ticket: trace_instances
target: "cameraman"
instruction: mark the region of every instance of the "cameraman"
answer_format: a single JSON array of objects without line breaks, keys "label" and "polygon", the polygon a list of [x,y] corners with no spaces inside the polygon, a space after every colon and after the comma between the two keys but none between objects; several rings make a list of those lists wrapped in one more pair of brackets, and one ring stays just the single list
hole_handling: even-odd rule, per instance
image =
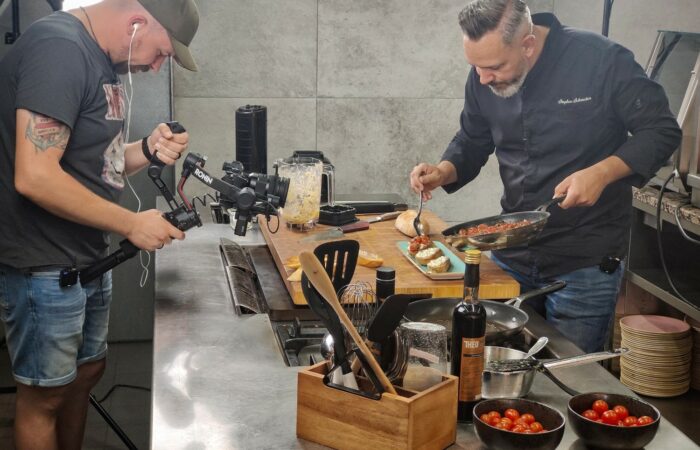
[{"label": "cameraman", "polygon": [[184,239],[184,233],[166,221],[157,210],[134,213],[117,205],[126,177],[147,165],[151,156],[171,166],[187,148],[188,134],[174,134],[162,123],[148,137],[133,143],[125,143],[125,92],[117,74],[138,71],[158,70],[169,55],[188,70],[197,70],[188,48],[198,26],[198,13],[193,0],[106,0],[90,7],[52,14],[32,24],[0,62],[0,205],[0,308],[17,388],[15,427],[15,442],[18,449],[79,449],[82,443],[90,391],[96,385],[105,368],[107,330],[111,290],[110,272],[88,284],[59,287],[59,275],[63,269],[82,269],[107,255],[109,231],[122,235],[142,250],[154,250],[176,239]]}]

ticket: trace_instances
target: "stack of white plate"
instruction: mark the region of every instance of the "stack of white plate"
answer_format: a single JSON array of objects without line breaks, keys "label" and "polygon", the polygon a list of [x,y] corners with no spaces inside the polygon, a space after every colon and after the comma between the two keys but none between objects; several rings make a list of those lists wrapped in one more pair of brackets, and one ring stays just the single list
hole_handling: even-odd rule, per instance
[{"label": "stack of white plate", "polygon": [[700,390],[700,322],[686,316],[686,322],[692,327],[693,345],[693,350],[691,372],[691,387],[696,390]]},{"label": "stack of white plate", "polygon": [[670,397],[680,395],[688,391],[691,378],[690,374],[693,340],[689,325],[685,322],[671,317],[652,315],[632,315],[620,319],[621,337],[621,346],[629,348],[630,352],[621,357],[621,382],[639,394],[656,397]]}]

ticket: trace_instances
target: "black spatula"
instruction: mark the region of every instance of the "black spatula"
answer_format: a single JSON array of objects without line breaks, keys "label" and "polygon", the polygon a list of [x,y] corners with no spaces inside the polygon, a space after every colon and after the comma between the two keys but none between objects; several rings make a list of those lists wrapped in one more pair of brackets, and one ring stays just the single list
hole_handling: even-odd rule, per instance
[{"label": "black spatula", "polygon": [[321,262],[326,272],[329,276],[337,293],[344,287],[350,283],[354,274],[358,259],[360,246],[358,241],[354,240],[343,240],[339,241],[333,241],[321,244],[314,249],[314,253]]}]

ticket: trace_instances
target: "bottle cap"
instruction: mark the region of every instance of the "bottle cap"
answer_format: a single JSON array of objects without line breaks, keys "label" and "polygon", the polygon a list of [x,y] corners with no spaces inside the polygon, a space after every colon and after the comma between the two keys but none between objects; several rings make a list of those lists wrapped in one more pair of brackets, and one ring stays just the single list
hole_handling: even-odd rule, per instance
[{"label": "bottle cap", "polygon": [[377,280],[381,280],[392,281],[395,279],[395,268],[383,266],[376,269],[376,276]]},{"label": "bottle cap", "polygon": [[464,261],[467,264],[479,264],[480,262],[481,255],[481,251],[477,249],[468,249],[467,251],[466,249]]}]

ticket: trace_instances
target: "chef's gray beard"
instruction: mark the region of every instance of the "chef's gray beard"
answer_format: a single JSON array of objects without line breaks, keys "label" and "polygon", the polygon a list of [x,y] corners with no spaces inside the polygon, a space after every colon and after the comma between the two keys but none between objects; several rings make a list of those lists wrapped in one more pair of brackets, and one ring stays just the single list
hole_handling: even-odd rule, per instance
[{"label": "chef's gray beard", "polygon": [[489,83],[489,87],[493,93],[500,97],[505,98],[511,97],[517,93],[521,88],[526,78],[528,73],[528,69],[525,69],[520,77],[516,80],[511,82],[506,86],[502,88],[498,88],[490,84]]}]

